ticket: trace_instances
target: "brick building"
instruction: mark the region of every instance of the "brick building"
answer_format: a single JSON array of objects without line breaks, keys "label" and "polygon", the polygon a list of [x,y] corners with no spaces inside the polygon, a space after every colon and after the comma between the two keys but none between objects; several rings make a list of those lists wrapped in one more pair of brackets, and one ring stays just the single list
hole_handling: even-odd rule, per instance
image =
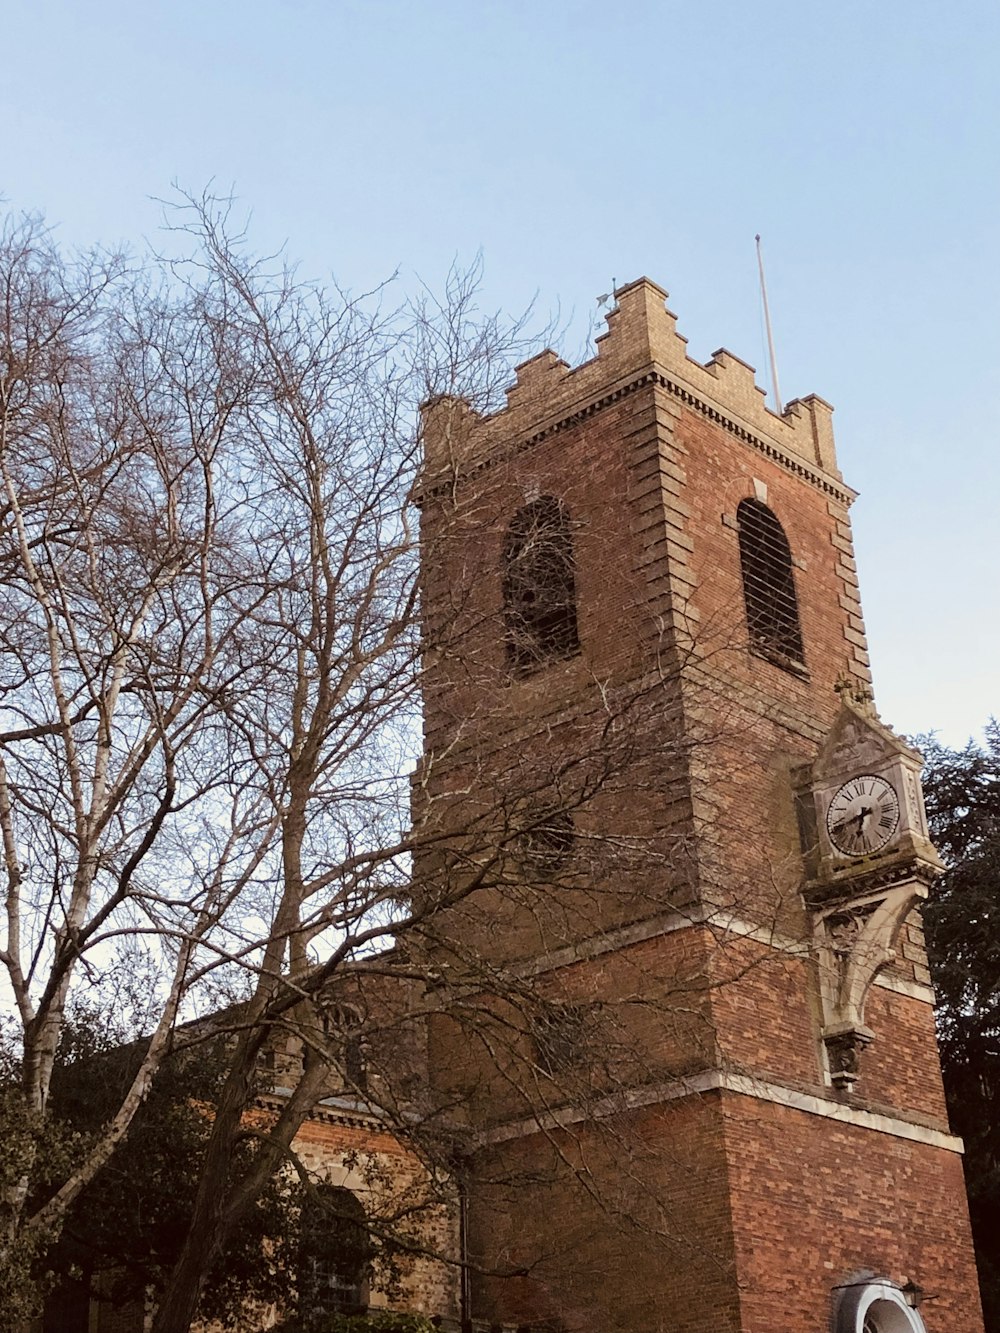
[{"label": "brick building", "polygon": [[[947,1127],[918,904],[940,863],[928,841],[915,753],[881,724],[874,710],[848,512],[854,496],[837,470],[829,404],[813,396],[771,413],[748,365],[723,349],[704,366],[688,358],[661,289],[644,278],[619,290],[595,359],[572,369],[549,351],[521,366],[504,410],[485,417],[447,397],[427,407],[423,533],[428,640],[424,764],[415,784],[416,821],[455,835],[450,857],[430,853],[416,863],[418,891],[441,894],[432,947],[483,996],[476,1034],[447,1011],[430,1028],[431,1081],[461,1104],[469,1128],[466,1317],[487,1323],[603,1331],[853,1333],[975,1333],[982,1328],[958,1142]],[[488,887],[480,847],[488,823],[521,872]],[[494,979],[521,977],[533,998],[514,1003]]]}]

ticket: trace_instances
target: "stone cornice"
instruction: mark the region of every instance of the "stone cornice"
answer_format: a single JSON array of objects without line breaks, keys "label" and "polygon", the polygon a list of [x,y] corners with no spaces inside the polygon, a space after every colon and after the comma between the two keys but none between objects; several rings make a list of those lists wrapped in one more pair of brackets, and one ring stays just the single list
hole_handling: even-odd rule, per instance
[{"label": "stone cornice", "polygon": [[850,505],[857,496],[855,491],[809,464],[789,451],[753,432],[725,412],[659,370],[655,374],[660,385],[686,405],[693,408],[731,433],[748,445],[846,506]]},{"label": "stone cornice", "polygon": [[635,1110],[714,1092],[728,1093],[751,1098],[877,1133],[881,1133],[958,1154],[964,1151],[963,1141],[956,1136],[927,1124],[850,1105],[844,1102],[748,1075],[721,1070],[709,1070],[688,1077],[646,1088],[634,1089],[587,1108],[565,1107],[497,1126],[478,1135],[478,1141],[485,1146],[621,1114],[622,1109]]},{"label": "stone cornice", "polygon": [[[392,1127],[374,1111],[351,1099],[326,1098],[312,1108],[303,1123],[319,1123],[367,1131],[371,1133],[393,1134]],[[255,1099],[255,1105],[260,1109],[277,1115],[282,1111],[290,1093],[284,1089],[276,1089],[272,1092],[259,1094]]]},{"label": "stone cornice", "polygon": [[[807,960],[812,954],[812,945],[805,939],[795,939],[770,927],[741,919],[730,912],[716,909],[709,904],[693,904],[681,909],[672,909],[639,921],[608,929],[595,937],[557,949],[510,970],[520,976],[528,977],[562,969],[663,936],[690,929],[706,929],[719,934],[747,938],[785,955]],[[933,1007],[936,1001],[933,987],[904,979],[884,970],[876,975],[873,984]]]},{"label": "stone cornice", "polygon": [[904,855],[897,859],[877,862],[869,866],[848,866],[843,871],[825,878],[808,881],[803,889],[804,900],[811,909],[835,910],[839,906],[848,906],[856,901],[912,880],[927,889],[941,873],[940,865],[932,863],[918,855]]},{"label": "stone cornice", "polygon": [[808,943],[777,935],[766,926],[757,926],[739,919],[728,912],[720,912],[708,904],[693,903],[685,907],[674,909],[630,923],[610,928],[587,940],[560,948],[524,964],[516,970],[522,976],[536,976],[587,961],[610,952],[617,952],[652,939],[690,929],[702,929],[751,938],[784,953],[808,956]]},{"label": "stone cornice", "polygon": [[[477,457],[473,454],[457,468],[457,475],[465,482],[515,455],[531,449],[551,436],[573,427],[644,388],[654,385],[663,388],[680,402],[718,424],[753,449],[844,505],[849,506],[856,497],[856,492],[788,450],[752,431],[724,410],[654,365],[645,371],[574,407],[508,446],[490,450]],[[439,480],[433,479],[427,487],[421,489],[421,498],[446,492],[453,485],[454,476]],[[486,417],[483,424],[488,426],[492,419]]]},{"label": "stone cornice", "polygon": [[921,1003],[927,1004],[933,1007],[936,1003],[936,995],[933,986],[899,977],[890,972],[884,970],[876,975],[874,985],[900,994]]}]

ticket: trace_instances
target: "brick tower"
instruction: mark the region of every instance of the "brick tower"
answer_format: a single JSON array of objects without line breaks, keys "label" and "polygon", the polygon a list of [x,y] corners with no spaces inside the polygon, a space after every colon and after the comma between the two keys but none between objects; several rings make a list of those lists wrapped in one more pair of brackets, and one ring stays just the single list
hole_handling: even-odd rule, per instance
[{"label": "brick tower", "polygon": [[423,525],[426,638],[425,760],[415,783],[415,825],[428,836],[415,878],[428,909],[428,943],[448,988],[429,1048],[442,1106],[464,1133],[465,1319],[503,1325],[640,1333],[982,1333],[958,1142],[947,1125],[917,905],[939,864],[927,837],[916,756],[874,713],[848,516],[853,495],[837,471],[829,405],[813,396],[771,413],[748,365],[721,350],[704,366],[688,358],[661,289],[644,278],[619,290],[595,359],[572,370],[549,351],[523,364],[503,410],[481,417],[459,399],[439,399],[426,408]]}]

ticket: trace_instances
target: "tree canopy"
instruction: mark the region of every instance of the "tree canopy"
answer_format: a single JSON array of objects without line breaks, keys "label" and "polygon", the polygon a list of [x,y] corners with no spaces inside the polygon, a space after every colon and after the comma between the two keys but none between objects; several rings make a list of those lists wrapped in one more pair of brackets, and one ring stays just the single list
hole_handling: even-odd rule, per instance
[{"label": "tree canopy", "polygon": [[[521,340],[518,326],[476,312],[470,278],[454,274],[441,301],[394,301],[384,285],[358,296],[298,278],[281,256],[254,255],[226,200],[180,197],[167,211],[162,254],[65,253],[39,218],[9,214],[0,225],[0,852],[4,904],[0,951],[7,1022],[0,1112],[0,1325],[25,1318],[36,1300],[30,1276],[86,1191],[105,1182],[184,1020],[239,1001],[183,1242],[159,1313],[164,1327],[186,1328],[212,1265],[249,1216],[343,1050],[342,1035],[313,998],[330,976],[392,941],[404,926],[410,834],[410,772],[418,750],[419,611],[415,532],[420,400],[447,391],[487,405]],[[78,996],[121,955],[140,951],[148,972],[142,1040],[103,1091],[100,1123],[59,1136],[58,1071],[82,1073],[86,1061],[66,1059]],[[241,1117],[252,1100],[256,1068],[276,1022],[292,1026],[304,1016],[303,1058],[278,1121],[255,1154],[241,1156]]]},{"label": "tree canopy", "polygon": [[936,882],[924,910],[927,945],[938,1002],[938,1028],[944,1080],[952,1126],[966,1141],[965,1165],[971,1217],[988,1329],[1000,1329],[1000,1121],[995,1110],[1000,1102],[1000,723],[990,720],[981,743],[970,741],[963,749],[951,749],[929,736],[920,741],[926,760],[924,789],[931,834],[946,864],[946,873]]},{"label": "tree canopy", "polygon": [[[598,1103],[616,1078],[648,1079],[652,1043],[632,1032],[630,1008],[588,999],[587,1022],[602,1025],[603,1070],[552,1057],[545,1014],[560,1001],[516,964],[489,956],[500,895],[529,922],[551,910],[553,876],[564,876],[582,929],[601,929],[600,885],[633,882],[658,913],[668,866],[689,867],[683,839],[572,833],[604,795],[667,802],[693,743],[687,732],[666,740],[662,722],[672,657],[636,681],[580,680],[587,707],[548,745],[511,726],[508,695],[465,638],[486,614],[503,643],[503,607],[482,608],[454,582],[436,592],[433,621],[421,604],[417,527],[426,570],[447,579],[443,549],[479,553],[467,538],[498,520],[451,503],[449,470],[435,472],[433,500],[421,490],[422,402],[489,411],[527,348],[522,325],[477,308],[474,274],[452,274],[442,296],[396,301],[386,285],[358,296],[300,278],[281,256],[255,255],[227,200],[182,197],[168,212],[162,254],[65,253],[38,218],[9,215],[0,227],[0,871],[4,886],[0,957],[8,1019],[0,1084],[0,1327],[16,1327],[36,1311],[53,1247],[87,1240],[97,1268],[125,1236],[121,1284],[147,1273],[160,1296],[153,1333],[183,1333],[212,1308],[214,1273],[272,1205],[299,1129],[333,1082],[376,1106],[382,1123],[425,1164],[427,1196],[380,1220],[383,1254],[414,1246],[413,1216],[455,1189],[456,1102],[476,1089],[419,1086],[405,1051],[419,1048],[419,1026],[448,1005],[456,1045],[502,1073],[514,1109],[540,1115],[568,1101]],[[144,982],[126,1058],[112,1057],[88,1026],[81,1000],[116,963],[140,960]],[[464,799],[435,789],[437,755],[422,753],[419,701],[428,659],[451,664],[473,688],[440,747]],[[197,1074],[209,1082],[211,1117],[176,1096],[184,1029],[215,1014],[218,1062]],[[157,1167],[149,1141],[179,1134],[196,1146],[192,1169],[163,1161],[141,1226],[132,1227],[127,1174]],[[288,1057],[266,1129],[250,1134],[262,1061],[279,1048]],[[683,959],[642,1013],[688,1003],[695,964]],[[361,980],[385,1002],[380,1025],[349,997]],[[74,1091],[101,1070],[107,1075],[90,1111]],[[363,1041],[375,1052],[363,1080],[356,1056]],[[447,913],[465,912],[464,931],[447,935]],[[568,543],[559,586],[573,590]],[[98,1199],[107,1224],[85,1221]]]}]

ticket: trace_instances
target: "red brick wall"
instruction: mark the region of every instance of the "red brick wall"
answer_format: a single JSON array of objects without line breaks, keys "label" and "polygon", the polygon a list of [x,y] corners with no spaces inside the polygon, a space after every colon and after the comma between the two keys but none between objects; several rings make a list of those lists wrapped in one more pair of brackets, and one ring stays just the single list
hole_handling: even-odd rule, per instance
[{"label": "red brick wall", "polygon": [[586,1125],[498,1146],[476,1161],[479,1172],[498,1181],[477,1190],[472,1203],[471,1236],[473,1258],[500,1272],[477,1274],[473,1290],[475,1317],[514,1325],[551,1320],[573,1333],[603,1333],[612,1328],[670,1333],[739,1333],[738,1299],[733,1277],[732,1226],[718,1097],[710,1095],[618,1117],[597,1128]]},{"label": "red brick wall", "polygon": [[929,1333],[981,1333],[982,1324],[959,1154],[752,1099],[725,1094],[725,1127],[742,1316],[741,1333],[813,1333],[827,1326],[831,1288],[866,1268],[898,1282],[913,1277],[934,1297],[921,1310]]},{"label": "red brick wall", "polygon": [[982,1327],[963,1190],[961,1157],[953,1152],[731,1093],[711,1092],[618,1118],[606,1127],[576,1126],[499,1145],[478,1158],[477,1170],[497,1183],[477,1189],[472,1202],[472,1256],[494,1273],[478,1272],[474,1285],[475,1317],[512,1324],[552,1319],[579,1333],[615,1328],[682,1333],[814,1333],[827,1327],[834,1288],[863,1271],[898,1282],[918,1278],[931,1296],[922,1311],[929,1333],[980,1333]]}]

